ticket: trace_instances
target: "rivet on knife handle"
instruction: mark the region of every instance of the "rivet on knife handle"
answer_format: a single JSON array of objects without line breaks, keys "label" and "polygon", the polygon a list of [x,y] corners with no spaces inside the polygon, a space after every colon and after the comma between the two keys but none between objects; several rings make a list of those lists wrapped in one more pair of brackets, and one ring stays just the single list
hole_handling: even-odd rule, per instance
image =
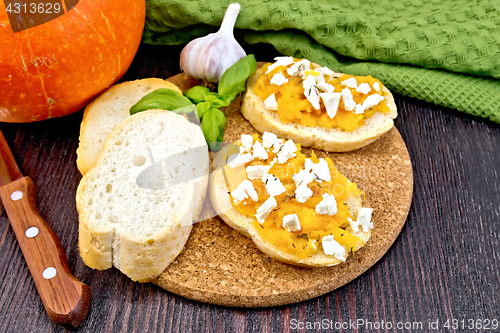
[{"label": "rivet on knife handle", "polygon": [[36,196],[34,184],[29,177],[24,177],[0,187],[0,195],[12,226],[44,306],[49,316],[56,324],[67,327],[76,327],[82,323],[88,313],[91,297],[90,288],[76,279],[70,271],[64,249],[55,233],[40,215],[36,206]]}]

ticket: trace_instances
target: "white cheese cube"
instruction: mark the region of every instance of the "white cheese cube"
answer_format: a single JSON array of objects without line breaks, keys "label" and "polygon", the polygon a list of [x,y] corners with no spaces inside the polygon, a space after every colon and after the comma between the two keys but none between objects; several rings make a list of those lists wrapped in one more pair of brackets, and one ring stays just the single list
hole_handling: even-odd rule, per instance
[{"label": "white cheese cube", "polygon": [[346,86],[349,88],[357,88],[358,84],[355,78],[353,77],[350,78],[341,82],[341,85]]},{"label": "white cheese cube", "polygon": [[280,86],[285,83],[289,81],[288,80],[283,74],[284,73],[279,72],[279,73],[274,74],[270,81],[270,83],[275,85]]},{"label": "white cheese cube", "polygon": [[273,93],[267,98],[266,99],[264,102],[266,109],[271,110],[277,111],[277,101],[275,97],[275,94]]},{"label": "white cheese cube", "polygon": [[295,197],[298,202],[303,203],[304,203],[312,196],[313,192],[307,185],[303,183],[302,185],[298,186],[297,187],[295,191]]},{"label": "white cheese cube", "polygon": [[309,172],[311,172],[313,170],[314,164],[310,158],[306,158],[304,165],[305,170]]},{"label": "white cheese cube", "polygon": [[302,169],[298,173],[292,176],[292,178],[297,186],[306,185],[310,183],[314,180],[314,175],[309,172],[309,171]]},{"label": "white cheese cube", "polygon": [[338,259],[343,261],[347,261],[346,260],[345,256],[346,252],[345,248],[335,240],[333,235],[329,235],[322,238],[322,242],[323,250],[326,255],[333,255]]},{"label": "white cheese cube", "polygon": [[254,160],[254,157],[249,153],[245,154],[239,154],[228,164],[230,168],[241,167],[242,167],[246,164]]},{"label": "white cheese cube", "polygon": [[316,84],[325,83],[326,83],[324,78],[323,74],[322,74],[318,72],[318,75],[314,76]]},{"label": "white cheese cube", "polygon": [[250,150],[253,144],[253,137],[250,135],[246,134],[242,134],[241,136],[241,140],[240,153],[243,153],[250,152]]},{"label": "white cheese cube", "polygon": [[292,66],[287,69],[287,73],[291,76],[295,76],[294,75],[303,73],[305,71],[310,70],[310,61],[306,59],[304,59],[294,63]]},{"label": "white cheese cube", "polygon": [[341,96],[341,93],[337,93],[330,92],[326,93],[320,93],[320,96],[323,101],[323,103],[325,106],[328,116],[332,119],[334,118],[337,113],[340,100]]},{"label": "white cheese cube", "polygon": [[283,227],[286,231],[293,232],[300,231],[301,227],[298,216],[295,212],[294,214],[285,215],[283,218],[283,222],[282,223]]},{"label": "white cheese cube", "polygon": [[266,73],[267,74],[276,68],[280,66],[286,66],[290,65],[294,63],[293,57],[277,57],[275,58],[276,62],[275,63],[268,66]]},{"label": "white cheese cube", "polygon": [[244,180],[238,187],[238,188],[232,191],[231,194],[236,204],[240,203],[240,202],[249,197],[254,201],[258,201],[258,196],[253,185],[253,183],[248,180]]},{"label": "white cheese cube", "polygon": [[369,84],[365,82],[362,82],[356,89],[356,91],[359,92],[363,94],[368,94],[371,90],[371,88]]},{"label": "white cheese cube", "polygon": [[378,105],[381,101],[385,99],[384,97],[379,94],[375,94],[368,96],[364,101],[362,105],[357,104],[356,107],[356,114],[361,113],[374,106]]},{"label": "white cheese cube", "polygon": [[375,82],[374,84],[373,82],[373,87],[375,90],[380,92],[381,91],[380,88],[379,82]]},{"label": "white cheese cube", "polygon": [[262,143],[265,148],[268,149],[272,147],[273,145],[282,143],[283,141],[282,139],[278,139],[276,135],[274,133],[268,132],[264,132],[262,139],[263,143]]},{"label": "white cheese cube", "polygon": [[304,94],[307,99],[317,111],[320,107],[319,98],[319,94],[314,77],[312,76],[307,76],[303,81]]},{"label": "white cheese cube", "polygon": [[279,148],[279,152],[277,154],[277,162],[278,164],[282,164],[288,161],[288,159],[292,158],[296,156],[295,152],[297,151],[297,148],[294,142],[290,138],[284,145]]},{"label": "white cheese cube", "polygon": [[333,76],[334,76],[335,72],[326,67],[321,67],[314,69],[324,75]]},{"label": "white cheese cube", "polygon": [[260,159],[266,159],[268,158],[268,154],[266,150],[259,141],[256,141],[253,146],[253,152],[252,156],[255,158]]},{"label": "white cheese cube", "polygon": [[351,92],[349,88],[344,88],[342,91],[342,96],[345,108],[345,110],[350,111],[354,111],[356,107],[356,104],[354,100]]},{"label": "white cheese cube", "polygon": [[249,166],[246,168],[247,178],[251,180],[261,179],[268,174],[269,170],[272,166],[256,165],[254,166]]},{"label": "white cheese cube", "polygon": [[315,209],[317,214],[324,215],[328,215],[332,216],[338,213],[337,207],[337,203],[335,198],[333,194],[324,193],[322,197],[324,198],[323,200],[316,205]]},{"label": "white cheese cube", "polygon": [[276,196],[281,194],[285,192],[286,190],[282,183],[281,183],[280,179],[271,174],[264,175],[261,180],[264,184],[265,187],[268,194],[272,196]]},{"label": "white cheese cube", "polygon": [[260,224],[263,224],[265,220],[272,210],[277,206],[277,202],[273,196],[271,196],[257,209],[256,216],[257,219]]},{"label": "white cheese cube", "polygon": [[331,176],[328,164],[324,158],[319,158],[319,163],[315,163],[313,166],[313,172],[312,172],[318,182],[326,181],[330,181],[331,180]]}]

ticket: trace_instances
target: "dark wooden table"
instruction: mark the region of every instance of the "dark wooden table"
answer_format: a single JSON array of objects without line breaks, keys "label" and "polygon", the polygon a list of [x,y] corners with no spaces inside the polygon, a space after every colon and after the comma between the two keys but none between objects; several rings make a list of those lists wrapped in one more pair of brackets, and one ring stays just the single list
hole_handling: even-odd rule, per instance
[{"label": "dark wooden table", "polygon": [[[75,195],[80,176],[75,162],[82,111],[62,118],[29,124],[0,124],[14,155],[24,174],[30,176],[35,183],[39,210],[57,234],[66,250],[70,266],[75,276],[92,288],[92,302],[88,317],[75,332],[259,332],[302,331],[316,322],[316,328],[307,331],[362,332],[474,332],[488,324],[491,332],[493,319],[500,320],[500,268],[499,261],[500,197],[500,125],[413,99],[395,95],[399,113],[396,124],[406,143],[413,163],[415,183],[414,198],[407,222],[395,243],[383,258],[363,275],[340,289],[323,296],[293,305],[259,309],[236,309],[200,303],[167,292],[152,284],[135,283],[117,270],[95,271],[85,266],[78,253],[78,218],[75,205]],[[0,222],[0,332],[60,332],[65,330],[51,323],[45,312],[13,232],[4,212]],[[166,78],[179,72],[178,59],[181,47],[165,47],[142,45],[124,80],[151,77]],[[271,47],[263,47],[254,52],[258,60],[271,61],[276,53]]]}]

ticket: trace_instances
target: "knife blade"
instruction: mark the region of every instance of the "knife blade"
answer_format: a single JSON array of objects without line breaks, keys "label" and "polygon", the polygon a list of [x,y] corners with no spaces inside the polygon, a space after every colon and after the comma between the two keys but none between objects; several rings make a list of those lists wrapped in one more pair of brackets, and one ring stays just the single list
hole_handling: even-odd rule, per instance
[{"label": "knife blade", "polygon": [[55,233],[39,214],[36,204],[36,192],[35,187],[30,177],[24,177],[16,163],[11,151],[1,131],[0,132],[0,197],[23,254],[43,304],[49,317],[54,323],[69,328],[77,327],[83,322],[89,310],[91,297],[90,288],[75,278],[70,271],[64,248]]}]

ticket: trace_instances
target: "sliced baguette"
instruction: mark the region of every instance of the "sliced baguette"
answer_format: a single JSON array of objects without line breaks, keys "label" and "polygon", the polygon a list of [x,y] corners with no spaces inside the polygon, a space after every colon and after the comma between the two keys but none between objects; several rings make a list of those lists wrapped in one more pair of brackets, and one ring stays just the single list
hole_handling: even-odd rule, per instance
[{"label": "sliced baguette", "polygon": [[[342,261],[330,255],[324,253],[320,242],[319,244],[320,250],[317,254],[301,259],[291,254],[284,252],[271,243],[262,238],[252,223],[254,219],[237,211],[232,204],[229,193],[230,189],[226,183],[222,169],[222,164],[214,164],[216,170],[210,175],[209,188],[209,194],[212,205],[214,209],[224,222],[237,231],[251,239],[261,251],[270,257],[281,262],[298,266],[309,267],[318,267],[333,266],[342,263]],[[349,209],[353,219],[356,219],[362,203],[361,198],[350,195],[345,202]],[[361,228],[358,232],[354,232],[350,227],[347,230],[362,240],[364,245],[369,239],[371,235],[371,230],[365,232]],[[216,160],[220,162],[226,159],[221,157],[229,153],[223,149],[217,154]],[[348,253],[345,256],[347,259]]]},{"label": "sliced baguette", "polygon": [[166,88],[175,90],[182,94],[181,90],[175,85],[167,81],[156,78],[149,78],[145,79],[126,82],[115,85],[100,95],[85,108],[80,130],[79,145],[77,149],[77,166],[79,170],[83,175],[92,168],[95,163],[97,156],[101,150],[108,135],[121,121],[130,116],[129,112],[130,108],[140,100],[145,95],[159,88]]},{"label": "sliced baguette", "polygon": [[[114,266],[135,281],[148,281],[154,278],[168,266],[182,250],[192,228],[192,221],[200,213],[207,189],[209,165],[208,153],[198,156],[196,163],[199,168],[203,168],[205,176],[161,189],[150,189],[141,187],[136,184],[138,176],[155,161],[161,161],[170,156],[201,146],[207,146],[201,129],[181,116],[169,111],[159,110],[148,110],[129,117],[119,123],[108,136],[93,168],[84,175],[78,187],[76,199],[79,216],[79,248],[81,257],[89,267],[101,270]],[[191,167],[170,171],[170,174],[185,176],[194,173]],[[150,179],[150,182],[168,182],[167,173],[162,173],[158,179]]]},{"label": "sliced baguette", "polygon": [[300,124],[286,123],[282,123],[279,118],[278,113],[274,111],[267,110],[262,99],[254,93],[253,87],[259,76],[263,72],[261,67],[247,80],[247,88],[243,96],[241,108],[241,113],[259,132],[263,133],[266,131],[273,132],[281,138],[291,139],[305,147],[310,147],[331,152],[340,152],[351,151],[367,145],[373,142],[391,129],[394,123],[393,119],[397,117],[397,108],[393,97],[389,90],[384,86],[383,89],[386,94],[386,98],[390,111],[389,113],[375,112],[370,118],[366,119],[363,125],[350,132],[338,129],[305,126]]}]

